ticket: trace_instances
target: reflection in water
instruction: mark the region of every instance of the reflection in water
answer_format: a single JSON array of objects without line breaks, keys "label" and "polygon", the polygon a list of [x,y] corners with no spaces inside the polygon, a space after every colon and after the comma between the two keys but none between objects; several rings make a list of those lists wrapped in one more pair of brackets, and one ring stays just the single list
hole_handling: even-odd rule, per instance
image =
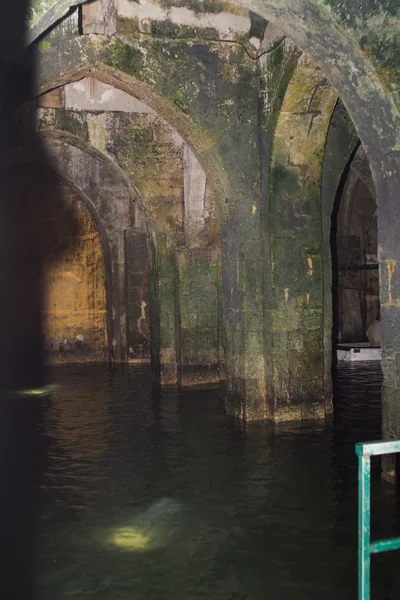
[{"label": "reflection in water", "polygon": [[[58,384],[46,409],[40,439],[49,449],[42,476],[41,507],[36,544],[36,599],[45,600],[70,598],[195,600],[203,598],[227,600],[296,599],[352,600],[356,597],[357,551],[357,475],[354,442],[380,438],[379,367],[358,365],[339,370],[334,419],[328,423],[254,424],[242,427],[225,416],[222,395],[216,391],[153,392],[148,368],[120,368],[113,371],[98,367],[53,369],[52,380]],[[379,465],[375,465],[373,493],[373,536],[394,535],[400,531],[398,499],[394,488],[379,483]],[[390,600],[399,596],[400,580],[396,571],[397,553],[373,558],[374,596]]]}]

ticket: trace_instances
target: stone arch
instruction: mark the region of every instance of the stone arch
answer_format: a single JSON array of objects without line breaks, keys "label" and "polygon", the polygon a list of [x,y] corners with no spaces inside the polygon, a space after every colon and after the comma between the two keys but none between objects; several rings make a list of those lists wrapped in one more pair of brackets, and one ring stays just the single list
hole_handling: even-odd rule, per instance
[{"label": "stone arch", "polygon": [[[355,41],[335,17],[334,11],[313,0],[239,0],[239,4],[273,23],[288,36],[320,66],[324,73],[343,101],[356,126],[360,137],[374,167],[373,171],[376,177],[385,163],[381,151],[384,144],[386,153],[397,148],[397,136],[399,117],[398,110],[390,94],[383,84],[374,68]],[[56,21],[52,16],[53,9],[43,17],[41,31],[32,32],[30,42],[51,28]],[[55,5],[64,8],[63,0]],[[60,14],[66,14],[64,9]]]},{"label": "stone arch", "polygon": [[151,108],[163,119],[174,128],[191,149],[206,175],[208,184],[212,189],[220,211],[227,211],[227,199],[231,194],[226,172],[220,164],[220,160],[214,150],[214,143],[200,126],[194,123],[190,117],[166,99],[162,97],[146,83],[130,75],[109,66],[97,59],[89,66],[77,66],[73,69],[58,76],[56,75],[47,81],[41,81],[36,91],[36,95],[44,94],[63,85],[78,81],[87,77],[93,77],[101,82],[112,86],[136,98]]},{"label": "stone arch", "polygon": [[[350,155],[344,169],[337,190],[332,215],[331,239],[333,274],[332,278],[333,324],[333,332],[332,349],[335,354],[337,342],[366,342],[366,332],[370,324],[380,316],[379,297],[379,285],[377,269],[377,212],[375,188],[366,154],[359,140]],[[362,266],[358,271],[354,269],[355,265]],[[325,302],[329,303],[329,296]]]},{"label": "stone arch", "polygon": [[[336,252],[332,255],[332,245],[336,243],[336,231],[339,208],[343,209],[342,201],[350,201],[358,184],[361,180],[372,196],[376,197],[375,187],[367,157],[354,125],[342,102],[339,100],[333,111],[326,142],[322,174],[322,185],[321,189],[322,201],[323,251],[324,285],[324,343],[326,383],[331,379],[331,365],[336,363],[336,350],[337,340],[332,338],[332,332],[336,332],[339,326],[338,320],[339,298],[335,296],[339,284]],[[377,311],[374,306],[372,312]],[[363,330],[362,335],[358,341],[362,340]],[[331,354],[333,350],[333,361]]]},{"label": "stone arch", "polygon": [[334,11],[313,0],[286,0],[280,1],[272,0],[238,0],[240,4],[273,22],[319,65],[323,72],[342,100],[354,123],[372,164],[375,179],[381,174],[387,157],[382,156],[382,149],[386,155],[396,149],[398,137],[399,113],[392,96],[383,84],[371,63],[362,52],[356,42],[334,16]]},{"label": "stone arch", "polygon": [[399,124],[400,118],[398,106],[371,63],[350,34],[335,18],[331,3],[325,5],[314,0],[241,0],[239,3],[278,25],[304,51],[319,65],[343,102],[355,125],[360,139],[368,155],[375,184],[379,220],[378,247],[380,270],[380,289],[383,356],[382,366],[384,375],[383,388],[383,432],[389,437],[397,437],[400,433],[400,417],[393,412],[393,406],[400,401],[400,388],[392,374],[396,372],[396,362],[400,344],[398,333],[400,318],[400,251],[396,229],[396,219],[398,215],[398,190],[400,186]]},{"label": "stone arch", "polygon": [[69,178],[60,172],[52,171],[52,176],[57,180],[66,186],[66,188],[72,191],[78,200],[80,200],[88,209],[100,238],[100,242],[102,250],[104,265],[106,308],[107,338],[107,357],[110,362],[113,358],[113,348],[112,341],[115,336],[115,324],[112,318],[112,312],[111,308],[113,305],[112,282],[111,274],[112,270],[109,241],[102,221],[98,213],[95,205],[90,198]]},{"label": "stone arch", "polygon": [[368,159],[361,143],[358,141],[353,150],[348,158],[346,165],[341,175],[346,180],[342,182],[345,185],[342,193],[341,208],[343,212],[343,226],[348,229],[351,225],[351,213],[354,201],[354,195],[359,182],[362,182],[363,186],[368,190],[369,194],[375,198],[375,189],[374,184],[369,166]]},{"label": "stone arch", "polygon": [[332,114],[326,140],[322,170],[321,192],[322,210],[322,228],[323,246],[322,251],[324,275],[323,285],[324,309],[324,328],[325,384],[326,393],[332,396],[332,390],[327,386],[331,386],[332,372],[332,338],[333,318],[331,237],[332,215],[334,208],[336,195],[344,172],[356,150],[359,144],[359,138],[350,117],[343,104],[338,100]]},{"label": "stone arch", "polygon": [[[126,276],[124,247],[126,232],[134,228],[133,203],[137,203],[143,210],[143,203],[138,193],[121,169],[103,154],[81,139],[67,132],[53,130],[41,132],[40,136],[48,155],[50,165],[58,178],[69,186],[90,208],[102,239],[106,270],[109,352],[112,359],[117,362],[127,362],[127,342]],[[155,246],[155,237],[150,220],[145,216],[149,247]],[[76,169],[78,163],[87,165],[85,169]],[[34,163],[34,155],[29,160]],[[118,227],[113,226],[117,223]]]}]

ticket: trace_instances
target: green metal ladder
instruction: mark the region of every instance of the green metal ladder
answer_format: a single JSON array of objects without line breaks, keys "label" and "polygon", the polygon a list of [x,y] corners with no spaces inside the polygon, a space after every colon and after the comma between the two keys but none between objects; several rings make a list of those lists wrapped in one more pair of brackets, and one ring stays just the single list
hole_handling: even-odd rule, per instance
[{"label": "green metal ladder", "polygon": [[371,542],[370,537],[370,519],[371,515],[370,498],[370,477],[371,467],[370,460],[371,456],[378,456],[400,452],[400,440],[388,441],[364,443],[356,444],[356,453],[358,456],[358,508],[359,512],[358,521],[358,546],[359,550],[358,565],[358,583],[359,587],[358,600],[370,600],[370,564],[371,554],[400,549],[400,538],[386,539]]}]

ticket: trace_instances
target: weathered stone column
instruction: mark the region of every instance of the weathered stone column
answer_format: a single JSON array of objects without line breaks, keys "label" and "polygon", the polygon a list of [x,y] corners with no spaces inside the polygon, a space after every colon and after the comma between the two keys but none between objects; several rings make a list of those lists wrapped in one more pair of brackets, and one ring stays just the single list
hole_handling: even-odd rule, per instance
[{"label": "weathered stone column", "polygon": [[177,304],[178,300],[177,291],[177,272],[176,255],[174,246],[158,246],[157,253],[157,298],[156,302],[157,308],[157,315],[159,326],[159,351],[160,373],[160,381],[161,385],[174,385],[178,383],[179,347],[179,338]]},{"label": "weathered stone column", "polygon": [[[398,203],[400,184],[400,161],[397,155],[390,154],[382,158],[382,165],[380,173],[376,173],[376,165],[372,165],[378,200],[378,242],[380,273],[380,294],[381,310],[383,383],[382,392],[382,418],[383,438],[388,439],[400,439],[400,249],[398,229],[399,225],[399,216]],[[383,460],[383,468],[386,478],[393,479],[396,475],[396,455],[390,455]],[[397,478],[400,471],[397,467]]]},{"label": "weathered stone column", "polygon": [[128,329],[128,354],[130,359],[138,360],[149,359],[151,351],[150,318],[149,271],[149,263],[147,237],[145,233],[134,229],[130,229],[126,231],[126,264]]},{"label": "weathered stone column", "polygon": [[125,248],[126,242],[124,230],[117,229],[114,233],[113,237],[110,241],[111,269],[112,269],[111,277],[113,294],[112,292],[113,303],[111,309],[111,317],[113,324],[112,329],[114,333],[113,338],[111,342],[113,350],[113,357],[116,362],[127,363],[128,352],[127,339],[127,309],[126,302],[127,298],[126,279],[126,263],[125,265],[126,253]]},{"label": "weathered stone column", "polygon": [[194,249],[181,248],[177,254],[178,267],[180,356],[179,365],[180,370],[179,383],[183,386],[214,384],[219,382],[219,359],[218,352],[219,338],[217,275],[217,249],[200,248]]},{"label": "weathered stone column", "polygon": [[271,165],[269,205],[269,236],[270,270],[267,275],[265,312],[266,316],[265,326],[270,336],[271,343],[267,351],[271,419],[276,420],[289,420],[323,418],[331,409],[329,390],[325,404],[323,266],[323,241],[320,192],[323,152],[330,119],[337,95],[309,58],[302,56],[287,89],[275,130]]},{"label": "weathered stone column", "polygon": [[0,71],[2,82],[0,93],[0,153],[4,159],[0,173],[0,285],[2,292],[0,296],[0,390],[21,389],[41,386],[44,382],[42,328],[41,252],[38,243],[38,216],[46,213],[46,207],[49,202],[63,203],[63,199],[54,194],[50,180],[41,186],[40,175],[34,167],[17,165],[11,168],[3,163],[21,149],[21,163],[30,163],[31,156],[39,161],[44,172],[48,167],[43,149],[33,129],[33,115],[21,107],[31,99],[33,87],[33,48],[24,52],[25,26],[27,3],[22,2],[11,9],[7,18],[1,21],[2,34],[0,44]]},{"label": "weathered stone column", "polygon": [[227,412],[239,418],[250,421],[268,419],[266,400],[266,382],[264,357],[263,290],[264,263],[262,253],[262,245],[260,211],[260,193],[247,191],[253,202],[242,202],[238,197],[236,207],[237,215],[223,225],[222,254],[224,313],[226,349],[227,397],[226,402]]},{"label": "weathered stone column", "polygon": [[206,224],[206,202],[209,195],[206,176],[196,157],[186,143],[183,150],[184,186],[184,245],[177,247],[179,335],[179,382],[183,387],[190,386],[215,384],[219,383],[219,338],[220,324],[218,320],[218,277],[217,266],[219,245],[217,238],[210,242],[210,231]]}]

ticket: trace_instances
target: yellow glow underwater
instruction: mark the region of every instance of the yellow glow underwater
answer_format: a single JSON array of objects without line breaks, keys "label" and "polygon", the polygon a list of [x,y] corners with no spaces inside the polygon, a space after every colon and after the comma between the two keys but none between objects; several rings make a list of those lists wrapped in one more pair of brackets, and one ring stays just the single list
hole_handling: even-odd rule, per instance
[{"label": "yellow glow underwater", "polygon": [[36,388],[21,390],[18,392],[18,396],[25,397],[44,396],[49,394],[56,389],[57,389],[58,386],[53,384],[54,385],[47,385],[43,387],[39,388]]},{"label": "yellow glow underwater", "polygon": [[125,524],[113,529],[109,529],[105,539],[109,545],[128,551],[141,552],[169,546],[176,536],[178,529],[180,529],[182,520],[180,514],[182,510],[182,505],[174,499],[164,497],[158,500]]},{"label": "yellow glow underwater", "polygon": [[110,542],[116,546],[127,550],[136,551],[143,551],[149,549],[151,544],[151,540],[149,536],[145,535],[131,527],[124,527],[126,528],[121,528],[112,533],[110,538]]},{"label": "yellow glow underwater", "polygon": [[30,390],[24,390],[19,393],[22,396],[40,396],[45,395],[49,393],[49,390],[43,389],[32,389]]}]

